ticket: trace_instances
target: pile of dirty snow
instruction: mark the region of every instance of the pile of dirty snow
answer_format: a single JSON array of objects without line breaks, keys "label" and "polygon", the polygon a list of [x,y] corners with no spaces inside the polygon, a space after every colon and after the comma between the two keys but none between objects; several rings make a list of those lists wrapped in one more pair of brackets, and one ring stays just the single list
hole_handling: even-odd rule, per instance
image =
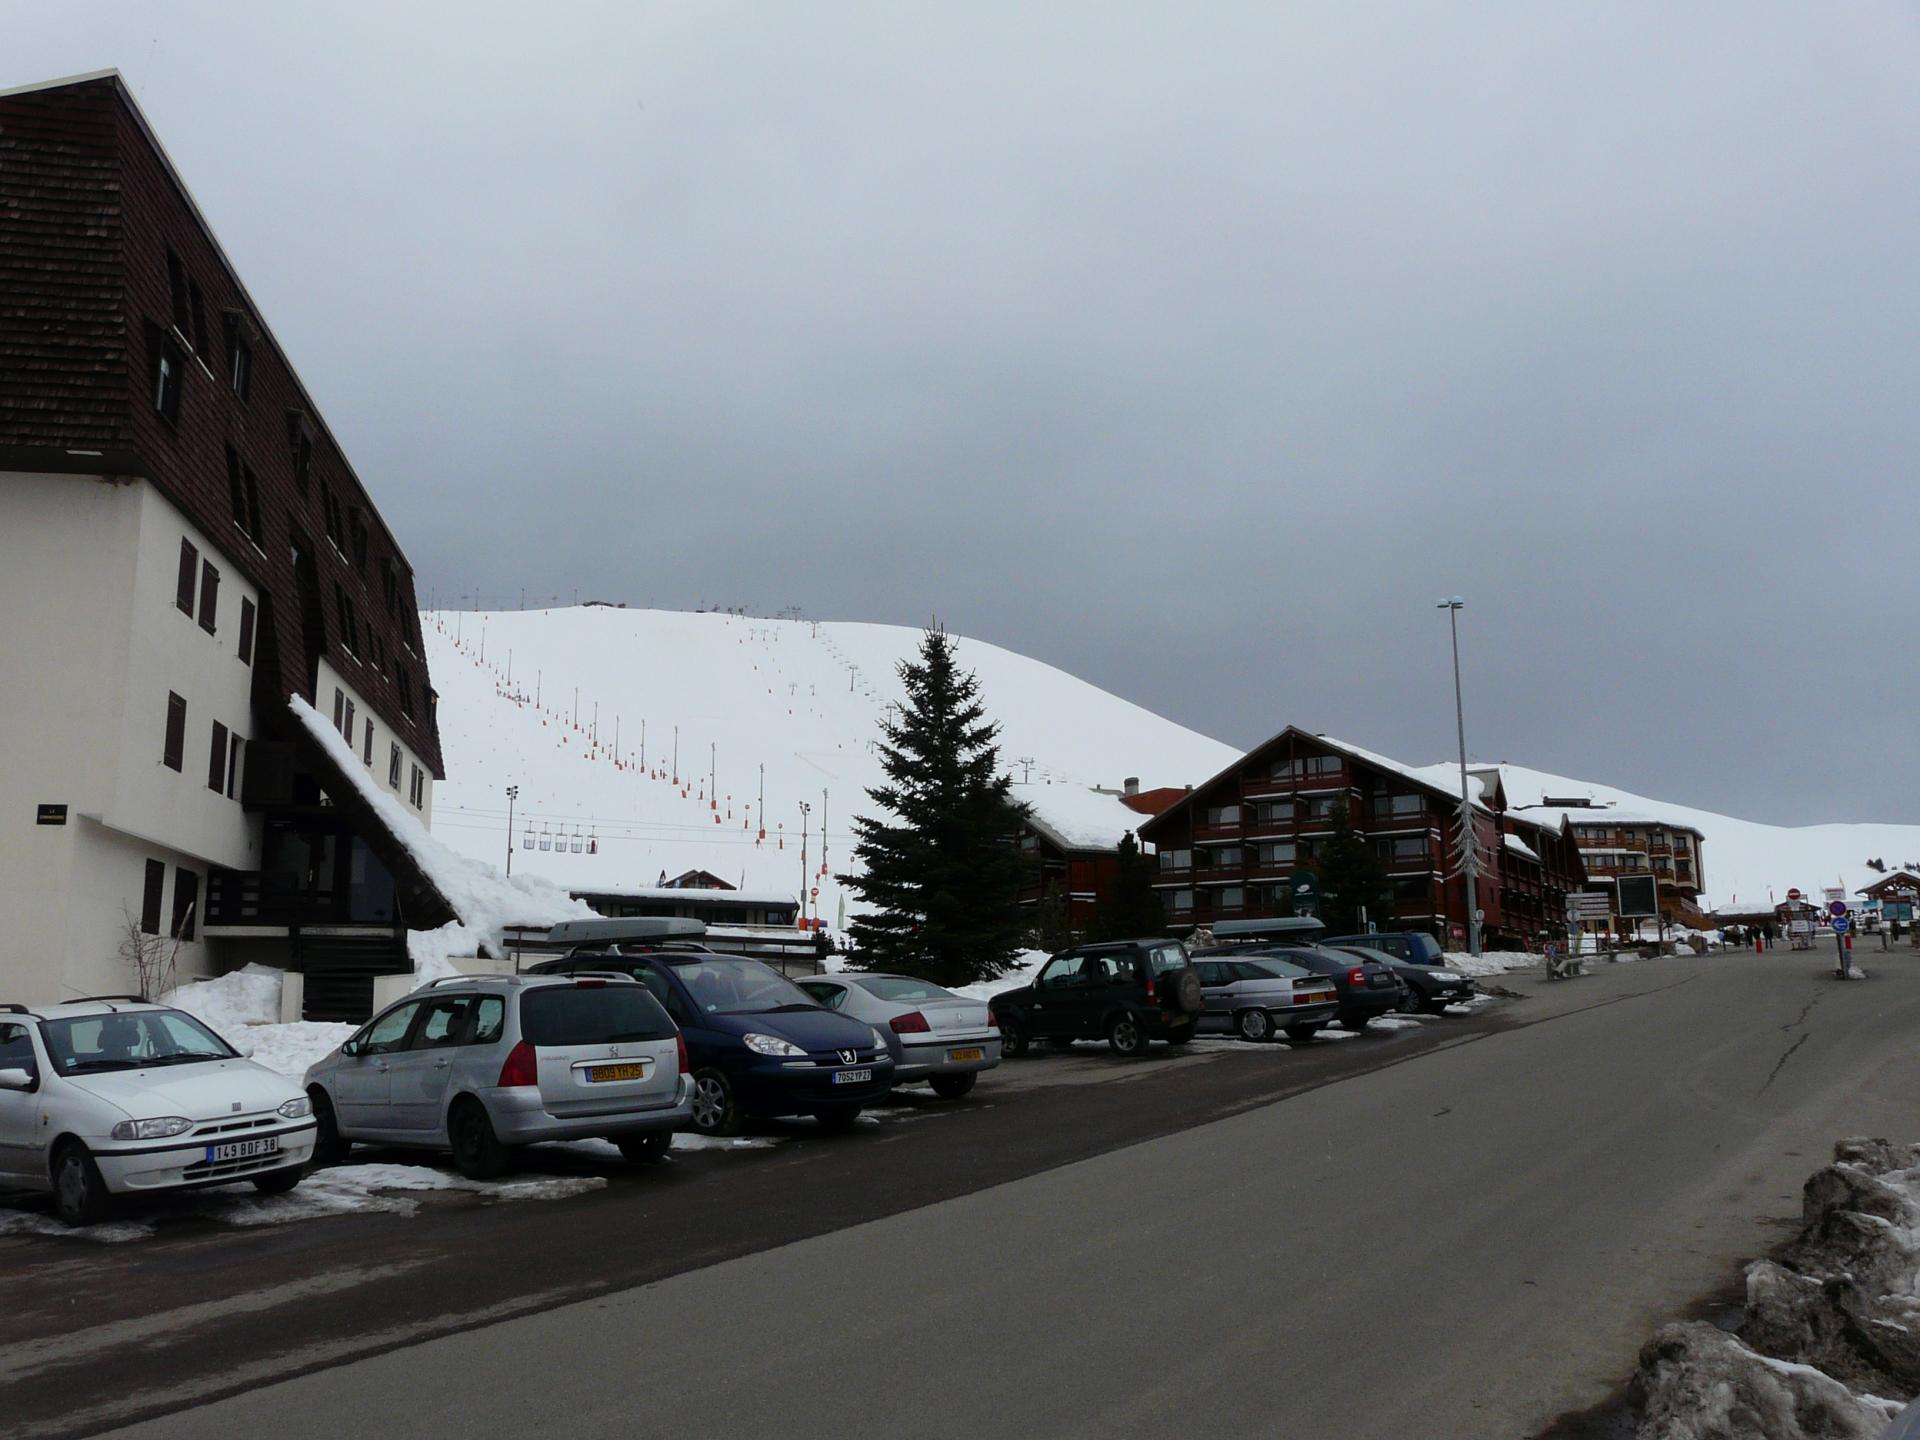
[{"label": "pile of dirty snow", "polygon": [[1446,952],[1442,958],[1447,969],[1474,976],[1493,976],[1513,971],[1539,968],[1542,962],[1541,955],[1529,952],[1499,951],[1483,951],[1478,957],[1465,952]]},{"label": "pile of dirty snow", "polygon": [[1643,1350],[1633,1390],[1640,1410],[1639,1440],[1829,1440],[1829,1436],[1878,1440],[1903,1404],[1920,1394],[1920,1147],[1856,1138],[1838,1143],[1833,1164],[1815,1174],[1804,1187],[1802,1234],[1775,1259],[1749,1266],[1744,1319],[1732,1335],[1702,1321],[1665,1326]]}]

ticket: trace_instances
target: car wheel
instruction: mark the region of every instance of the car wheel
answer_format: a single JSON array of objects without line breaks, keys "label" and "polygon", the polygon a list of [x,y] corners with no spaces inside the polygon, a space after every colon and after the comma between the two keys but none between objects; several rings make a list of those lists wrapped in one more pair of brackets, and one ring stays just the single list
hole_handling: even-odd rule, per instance
[{"label": "car wheel", "polygon": [[1410,986],[1406,986],[1404,992],[1403,997],[1397,1008],[1401,1014],[1420,1014],[1427,1008],[1420,995]]},{"label": "car wheel", "polygon": [[648,1164],[663,1160],[670,1152],[672,1135],[670,1131],[656,1131],[639,1135],[616,1137],[614,1143],[625,1160],[634,1164]]},{"label": "car wheel", "polygon": [[493,1179],[504,1173],[508,1163],[508,1150],[498,1139],[484,1106],[477,1100],[466,1098],[456,1103],[449,1117],[449,1136],[455,1165],[461,1174],[472,1179]]},{"label": "car wheel", "polygon": [[1145,1031],[1137,1019],[1130,1014],[1124,1013],[1113,1018],[1109,1023],[1107,1034],[1108,1041],[1115,1054],[1134,1059],[1147,1053],[1149,1041]]},{"label": "car wheel", "polygon": [[999,1021],[1003,1057],[1021,1058],[1028,1054],[1030,1043],[1030,1037],[1024,1028],[1012,1020],[1002,1017]]},{"label": "car wheel", "polygon": [[271,1195],[287,1193],[294,1189],[302,1177],[302,1167],[290,1167],[252,1178],[252,1183],[259,1193]]},{"label": "car wheel", "polygon": [[105,1219],[111,1207],[111,1199],[97,1166],[84,1145],[77,1141],[68,1141],[56,1155],[53,1164],[53,1185],[56,1213],[65,1224],[77,1227],[95,1224]]},{"label": "car wheel", "polygon": [[1270,1015],[1265,1011],[1255,1007],[1241,1011],[1235,1018],[1236,1030],[1242,1039],[1252,1042],[1264,1042],[1272,1039],[1274,1027]]},{"label": "car wheel", "polygon": [[935,1094],[942,1099],[956,1100],[964,1097],[973,1089],[977,1079],[977,1072],[964,1072],[966,1073],[936,1075],[931,1077],[930,1084]]},{"label": "car wheel", "polygon": [[1286,1027],[1285,1033],[1289,1042],[1296,1044],[1304,1044],[1313,1040],[1318,1032],[1323,1026],[1319,1024],[1299,1025]]},{"label": "car wheel", "polygon": [[822,1130],[832,1133],[845,1133],[853,1129],[864,1109],[860,1104],[826,1107],[814,1112]]},{"label": "car wheel", "polygon": [[353,1143],[340,1135],[336,1115],[329,1098],[324,1090],[317,1087],[309,1092],[316,1124],[316,1141],[312,1158],[315,1166],[324,1167],[344,1163],[351,1149]]},{"label": "car wheel", "polygon": [[722,1071],[710,1068],[695,1072],[692,1116],[695,1128],[699,1133],[711,1136],[725,1136],[735,1134],[739,1127],[738,1107],[731,1084]]}]

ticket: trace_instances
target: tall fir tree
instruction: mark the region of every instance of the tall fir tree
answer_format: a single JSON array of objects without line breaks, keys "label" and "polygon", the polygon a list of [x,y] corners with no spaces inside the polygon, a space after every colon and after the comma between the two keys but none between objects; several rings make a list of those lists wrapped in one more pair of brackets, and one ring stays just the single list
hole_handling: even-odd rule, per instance
[{"label": "tall fir tree", "polygon": [[996,725],[986,718],[974,674],[956,668],[953,640],[935,625],[924,634],[919,659],[899,665],[907,702],[897,717],[883,723],[880,755],[887,782],[867,793],[882,815],[854,818],[856,872],[837,877],[871,907],[848,924],[854,967],[900,972],[952,987],[992,979],[1011,967],[1027,925],[1018,901],[1027,868],[1017,844],[1026,809],[1011,798],[1010,777],[1000,772]]},{"label": "tall fir tree", "polygon": [[1336,805],[1331,820],[1332,834],[1319,843],[1316,866],[1320,884],[1320,915],[1334,935],[1360,931],[1363,917],[1379,920],[1392,914],[1392,885],[1387,869],[1371,840],[1356,831],[1346,806]]},{"label": "tall fir tree", "polygon": [[1155,863],[1141,854],[1133,832],[1123,834],[1118,846],[1114,878],[1106,894],[1097,902],[1089,926],[1090,938],[1096,940],[1132,939],[1159,936],[1165,931],[1164,907],[1158,891],[1154,887]]}]

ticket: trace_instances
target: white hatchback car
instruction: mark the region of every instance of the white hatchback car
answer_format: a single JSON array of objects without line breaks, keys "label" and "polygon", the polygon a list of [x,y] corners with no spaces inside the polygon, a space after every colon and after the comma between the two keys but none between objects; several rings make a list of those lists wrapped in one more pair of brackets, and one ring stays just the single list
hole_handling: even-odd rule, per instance
[{"label": "white hatchback car", "polygon": [[52,1191],[57,1214],[70,1225],[90,1224],[104,1218],[115,1195],[185,1189],[247,1180],[266,1193],[280,1193],[296,1185],[314,1149],[315,1129],[310,1102],[298,1083],[249,1061],[191,1014],[127,997],[36,1006],[0,1005],[0,1187]]}]

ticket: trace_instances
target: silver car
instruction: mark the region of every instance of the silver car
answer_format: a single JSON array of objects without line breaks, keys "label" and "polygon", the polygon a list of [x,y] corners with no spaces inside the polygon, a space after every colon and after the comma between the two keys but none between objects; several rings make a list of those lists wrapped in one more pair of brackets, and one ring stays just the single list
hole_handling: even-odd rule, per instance
[{"label": "silver car", "polygon": [[457,1169],[472,1178],[491,1178],[506,1169],[511,1147],[537,1142],[605,1137],[633,1162],[664,1157],[673,1131],[690,1125],[693,1088],[680,1031],[645,987],[624,976],[449,977],[415,992],[381,1013],[308,1071],[305,1078],[320,1134],[315,1158],[333,1164],[357,1141],[451,1149]]},{"label": "silver car", "polygon": [[987,1002],[965,998],[922,979],[874,972],[801,977],[796,984],[823,1007],[869,1023],[884,1038],[895,1063],[894,1083],[928,1082],[936,1094],[945,1099],[958,1099],[971,1091],[980,1072],[998,1066],[1001,1058],[1001,1037]]},{"label": "silver car", "polygon": [[1203,1002],[1201,1029],[1230,1030],[1249,1041],[1269,1041],[1281,1030],[1292,1040],[1307,1040],[1336,1017],[1338,996],[1332,980],[1277,958],[1195,958],[1194,965],[1201,982]]}]

